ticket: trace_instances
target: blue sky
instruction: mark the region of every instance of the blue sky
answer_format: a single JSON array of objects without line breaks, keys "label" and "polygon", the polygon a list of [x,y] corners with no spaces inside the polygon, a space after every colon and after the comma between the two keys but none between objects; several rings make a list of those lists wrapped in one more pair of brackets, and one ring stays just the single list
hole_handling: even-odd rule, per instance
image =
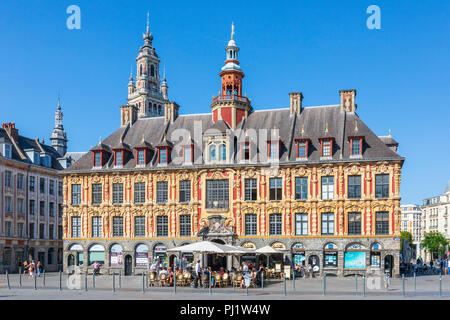
[{"label": "blue sky", "polygon": [[[240,47],[240,61],[245,74],[244,91],[251,98],[254,109],[268,109],[289,106],[288,92],[303,91],[305,107],[340,103],[338,89],[357,88],[358,115],[377,135],[387,135],[390,127],[393,136],[400,144],[398,153],[407,158],[403,167],[401,194],[403,203],[421,203],[421,199],[442,193],[450,177],[449,127],[450,123],[450,60],[449,21],[450,2],[446,1],[277,1],[231,1],[1,1],[0,6],[0,33],[1,37],[0,66],[1,122],[15,121],[22,135],[49,140],[58,94],[60,92],[70,152],[87,150],[98,142],[100,136],[105,137],[118,128],[120,122],[119,105],[126,103],[127,86],[131,65],[135,71],[135,60],[146,24],[146,14],[150,10],[150,27],[154,37],[153,43],[166,69],[170,99],[180,103],[182,113],[208,113],[212,96],[218,93],[220,81],[218,74],[225,59],[224,48],[230,36],[230,25],[233,20],[236,28],[235,40]],[[68,30],[66,8],[73,3],[81,8],[81,30]],[[369,30],[366,25],[368,5],[377,4],[381,10],[381,30]]]}]

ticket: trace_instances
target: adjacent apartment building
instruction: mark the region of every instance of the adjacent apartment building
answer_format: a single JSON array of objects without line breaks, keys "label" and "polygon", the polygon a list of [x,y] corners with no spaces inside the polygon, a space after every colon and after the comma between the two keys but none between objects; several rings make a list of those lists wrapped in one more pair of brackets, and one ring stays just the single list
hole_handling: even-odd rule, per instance
[{"label": "adjacent apartment building", "polygon": [[[444,193],[440,195],[434,197],[428,198],[423,200],[422,209],[422,233],[421,237],[423,238],[425,233],[433,231],[442,233],[446,238],[450,240],[449,224],[450,220],[449,216],[450,210],[450,179]],[[423,258],[428,262],[431,258],[431,254],[424,249],[423,248],[421,253]]]},{"label": "adjacent apartment building", "polygon": [[[302,105],[302,92],[290,93],[286,109],[254,110],[249,97],[244,94],[244,74],[238,58],[239,49],[234,38],[234,28],[226,49],[226,61],[219,73],[221,81],[219,91],[203,114],[179,114],[180,106],[168,98],[168,86],[165,76],[160,82],[159,67],[160,60],[152,43],[153,37],[148,27],[137,57],[137,77],[129,79],[127,104],[120,106],[120,127],[64,172],[64,267],[75,266],[92,271],[92,263],[99,260],[105,273],[123,271],[128,275],[143,272],[154,259],[173,264],[178,255],[166,252],[171,248],[203,239],[255,249],[268,245],[280,251],[280,255],[264,256],[247,255],[244,259],[266,265],[300,263],[320,266],[320,271],[341,276],[358,273],[381,273],[387,270],[394,274],[399,274],[400,218],[400,192],[401,170],[404,160],[397,152],[398,143],[391,137],[379,137],[358,117],[355,99],[356,90],[340,90],[338,104],[306,107]],[[209,255],[204,262],[214,268],[237,266],[240,260]],[[186,252],[183,257],[191,261],[195,258]]]},{"label": "adjacent apartment building", "polygon": [[63,182],[58,173],[78,158],[78,154],[67,153],[67,139],[62,124],[62,113],[59,104],[55,116],[55,127],[51,136],[51,145],[45,144],[43,140],[28,138],[19,134],[19,130],[14,123],[3,123],[0,130],[0,271],[17,272],[23,265],[23,261],[32,259],[36,262],[40,261],[47,271],[55,271],[62,268],[62,248]]}]

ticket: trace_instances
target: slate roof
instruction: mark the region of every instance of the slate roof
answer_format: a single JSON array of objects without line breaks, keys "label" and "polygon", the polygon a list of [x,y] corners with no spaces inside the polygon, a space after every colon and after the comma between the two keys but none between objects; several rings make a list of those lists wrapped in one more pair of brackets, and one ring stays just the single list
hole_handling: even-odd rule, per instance
[{"label": "slate roof", "polygon": [[[269,110],[254,111],[235,128],[234,133],[242,130],[238,136],[239,141],[244,141],[246,130],[254,129],[257,133],[266,128],[268,141],[272,136],[273,128],[278,129],[280,141],[280,164],[295,163],[310,163],[340,161],[358,161],[405,160],[400,155],[393,151],[376,135],[366,126],[356,113],[346,112],[338,105],[310,107],[303,108],[299,115],[291,115],[288,108]],[[200,114],[196,115],[179,115],[173,123],[165,122],[164,117],[140,118],[131,126],[119,128],[102,142],[108,148],[119,143],[121,136],[126,144],[133,148],[141,144],[143,134],[146,142],[154,146],[160,145],[165,133],[167,138],[174,146],[172,160],[176,154],[178,146],[189,140],[189,134],[194,143],[194,164],[200,166],[212,166],[203,162],[195,162],[201,155],[201,149],[206,150],[207,137],[206,139],[201,135],[211,129],[218,129],[222,133],[227,125],[220,120],[215,124],[212,120],[212,114]],[[295,139],[306,138],[310,139],[309,155],[307,160],[296,160]],[[70,172],[88,171],[92,170],[92,150],[65,171]],[[348,139],[353,136],[364,136],[363,155],[356,159],[350,156],[350,143]],[[333,155],[325,160],[320,158],[320,138],[334,137]],[[121,169],[113,169],[112,156],[103,169],[118,170],[136,169],[135,153],[130,153]],[[240,161],[236,156],[238,148],[236,143],[230,138],[230,145],[236,147],[231,156],[232,164],[239,165]],[[151,160],[143,169],[157,168],[155,150],[151,150]],[[250,147],[259,154],[268,150],[260,150],[257,141]],[[172,161],[164,167],[180,167]],[[357,124],[357,130],[355,130],[355,120]],[[194,126],[198,126],[198,130],[194,130]],[[328,124],[328,133],[325,129]],[[224,166],[230,166],[229,162]],[[265,144],[260,145],[266,148]],[[304,130],[302,134],[302,125]]]},{"label": "slate roof", "polygon": [[[4,128],[0,128],[0,143],[6,142],[12,145],[12,159],[18,161],[29,164],[32,164],[31,160],[27,158],[25,150],[31,149],[40,154],[44,151],[48,155],[51,157],[52,168],[58,170],[62,170],[63,168],[57,160],[60,156],[56,150],[52,147],[42,143],[35,140],[37,139],[32,139],[19,135],[18,136],[18,140],[16,144],[17,148],[14,145],[10,139]],[[26,157],[24,159],[22,155]],[[19,150],[16,149],[19,148]]]}]

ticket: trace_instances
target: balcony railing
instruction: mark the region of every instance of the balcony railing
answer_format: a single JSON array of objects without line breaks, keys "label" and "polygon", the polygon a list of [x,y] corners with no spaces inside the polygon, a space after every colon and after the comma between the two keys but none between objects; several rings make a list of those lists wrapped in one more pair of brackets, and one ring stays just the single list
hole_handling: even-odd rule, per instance
[{"label": "balcony railing", "polygon": [[220,101],[237,101],[246,103],[250,103],[250,101],[247,97],[236,95],[218,95],[217,97],[213,97],[213,103]]}]

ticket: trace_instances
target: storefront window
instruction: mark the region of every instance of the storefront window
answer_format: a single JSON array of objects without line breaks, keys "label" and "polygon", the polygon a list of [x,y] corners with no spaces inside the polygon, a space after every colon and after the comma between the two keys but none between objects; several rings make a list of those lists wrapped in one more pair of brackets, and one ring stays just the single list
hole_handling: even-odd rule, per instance
[{"label": "storefront window", "polygon": [[149,262],[148,259],[148,254],[149,250],[147,246],[144,244],[140,244],[136,247],[135,258],[136,267],[147,267]]},{"label": "storefront window", "polygon": [[371,246],[370,259],[370,263],[372,267],[380,267],[381,265],[381,254],[380,250],[381,248],[379,244],[377,243],[376,243]]},{"label": "storefront window", "polygon": [[102,245],[96,244],[89,248],[89,252],[88,253],[89,257],[88,258],[89,266],[93,264],[96,261],[101,264],[104,264],[105,260],[105,249]]},{"label": "storefront window", "polygon": [[300,243],[297,243],[292,246],[292,249],[293,263],[299,265],[305,265],[306,263],[306,259],[304,245]]},{"label": "storefront window", "polygon": [[325,245],[324,250],[324,267],[337,267],[337,247],[336,245],[332,243],[329,243]]},{"label": "storefront window", "polygon": [[110,266],[115,267],[119,267],[122,265],[123,261],[123,251],[122,246],[118,244],[115,244],[111,246],[110,253]]},{"label": "storefront window", "polygon": [[77,265],[79,266],[83,265],[83,247],[81,245],[77,244],[73,244],[69,249],[69,251],[77,251],[77,255],[78,263]]},{"label": "storefront window", "polygon": [[158,244],[154,246],[153,256],[154,260],[159,261],[160,265],[165,264],[167,265],[167,257],[166,253],[167,249],[165,245],[163,244]]},{"label": "storefront window", "polygon": [[366,266],[366,252],[361,250],[363,250],[363,247],[359,244],[351,244],[347,249],[347,250],[344,255],[344,268],[359,268],[364,269]]}]

